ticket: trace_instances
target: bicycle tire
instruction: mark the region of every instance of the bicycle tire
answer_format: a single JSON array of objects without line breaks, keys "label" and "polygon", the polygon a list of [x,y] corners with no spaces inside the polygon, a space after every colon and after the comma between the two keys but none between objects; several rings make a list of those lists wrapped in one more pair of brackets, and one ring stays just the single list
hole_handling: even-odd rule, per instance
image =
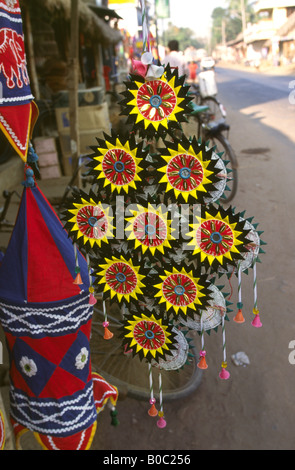
[{"label": "bicycle tire", "polygon": [[[122,345],[122,338],[120,338],[120,332],[121,323],[119,306],[113,304],[108,313],[109,328],[114,335],[110,340],[103,339],[103,330],[102,323],[104,319],[103,311],[96,304],[94,310],[90,343],[90,348],[92,360],[92,368],[101,375],[113,385],[117,387],[121,396],[128,396],[135,399],[148,401],[150,397],[150,390],[148,364],[141,361],[137,355],[133,356],[131,352],[124,352]],[[166,401],[171,401],[183,398],[193,393],[200,386],[203,371],[197,367],[198,358],[196,346],[193,344],[190,350],[190,357],[186,364],[180,369],[168,371],[161,369],[163,392],[163,399]],[[154,395],[157,396],[159,368],[153,366],[152,371],[153,377]],[[194,342],[194,338],[191,338],[190,345]]]},{"label": "bicycle tire", "polygon": [[228,140],[221,132],[210,139],[214,146],[215,144],[218,152],[222,153],[221,157],[226,163],[226,167],[230,172],[227,181],[227,191],[225,191],[222,202],[227,203],[233,200],[237,192],[238,184],[238,164],[237,159],[235,153]]}]

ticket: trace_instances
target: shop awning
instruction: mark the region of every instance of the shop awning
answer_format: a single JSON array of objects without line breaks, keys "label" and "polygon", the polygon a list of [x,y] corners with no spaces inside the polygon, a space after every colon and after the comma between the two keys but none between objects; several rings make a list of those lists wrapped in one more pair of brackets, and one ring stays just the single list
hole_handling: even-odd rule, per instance
[{"label": "shop awning", "polygon": [[[79,1],[79,14],[80,28],[84,35],[90,36],[105,46],[118,43],[122,38],[120,31],[114,28],[112,28],[90,8],[87,4],[80,0]],[[62,11],[66,20],[70,21],[71,17],[71,0],[35,0],[33,1],[38,2],[53,15],[55,14],[60,16],[60,11]]]}]

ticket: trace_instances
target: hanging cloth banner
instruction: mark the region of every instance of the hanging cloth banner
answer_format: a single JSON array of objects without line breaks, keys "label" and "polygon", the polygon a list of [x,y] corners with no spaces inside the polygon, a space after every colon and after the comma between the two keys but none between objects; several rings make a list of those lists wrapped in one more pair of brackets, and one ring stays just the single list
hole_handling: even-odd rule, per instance
[{"label": "hanging cloth banner", "polygon": [[2,0],[0,3],[0,128],[3,133],[22,160],[26,162],[28,148],[32,130],[38,114],[38,110],[36,105],[33,101],[27,69],[24,42],[21,12],[18,0]]}]

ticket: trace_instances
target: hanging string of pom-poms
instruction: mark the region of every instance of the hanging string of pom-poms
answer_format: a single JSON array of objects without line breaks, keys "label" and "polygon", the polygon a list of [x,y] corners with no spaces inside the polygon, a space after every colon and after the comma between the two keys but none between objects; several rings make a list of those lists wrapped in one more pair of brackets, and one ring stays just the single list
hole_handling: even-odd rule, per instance
[{"label": "hanging string of pom-poms", "polygon": [[256,265],[256,258],[253,263],[253,283],[254,297],[254,301],[253,314],[255,315],[253,321],[251,322],[252,326],[256,327],[257,328],[262,327],[262,325],[259,314],[257,298],[257,284]]},{"label": "hanging string of pom-poms", "polygon": [[93,271],[90,265],[90,260],[89,255],[90,254],[86,253],[86,259],[88,268],[89,282],[89,292],[90,294],[89,299],[89,303],[90,305],[94,305],[98,302],[97,301],[94,295],[94,290],[92,277],[92,273]]},{"label": "hanging string of pom-poms", "polygon": [[222,338],[223,360],[221,366],[221,372],[219,373],[219,377],[224,380],[225,380],[229,379],[230,375],[230,373],[225,369],[227,369],[227,365],[226,346],[225,327],[225,314],[224,310],[220,307],[221,312]]},{"label": "hanging string of pom-poms", "polygon": [[149,374],[149,380],[150,394],[150,398],[149,402],[151,406],[149,410],[148,409],[148,414],[153,417],[157,416],[158,415],[158,411],[155,406],[156,400],[154,397],[153,385],[152,368],[151,363],[148,364]]},{"label": "hanging string of pom-poms", "polygon": [[102,305],[103,303],[103,307],[104,321],[102,325],[104,328],[104,334],[103,338],[106,340],[107,340],[111,339],[114,335],[113,334],[109,329],[109,321],[108,321],[106,305],[105,301],[103,299]]},{"label": "hanging string of pom-poms", "polygon": [[160,409],[158,413],[159,419],[157,422],[157,426],[160,428],[165,428],[167,423],[166,422],[165,418],[164,420],[163,402],[162,383],[162,375],[160,371],[159,376],[159,399]]},{"label": "hanging string of pom-poms", "polygon": [[78,257],[78,251],[77,246],[74,242],[74,247],[75,265],[75,272],[76,276],[73,282],[74,284],[81,285],[83,284],[80,272],[80,269]]},{"label": "hanging string of pom-poms", "polygon": [[238,300],[237,305],[238,311],[236,315],[233,320],[237,323],[244,323],[245,321],[242,311],[243,306],[242,299],[242,274],[241,261],[240,263],[239,261],[237,271],[238,269]]},{"label": "hanging string of pom-poms", "polygon": [[204,328],[202,315],[201,313],[200,320],[200,325],[201,343],[201,348],[199,356],[199,361],[197,365],[198,367],[199,368],[204,370],[208,368],[208,366],[206,360],[206,352],[204,348]]}]

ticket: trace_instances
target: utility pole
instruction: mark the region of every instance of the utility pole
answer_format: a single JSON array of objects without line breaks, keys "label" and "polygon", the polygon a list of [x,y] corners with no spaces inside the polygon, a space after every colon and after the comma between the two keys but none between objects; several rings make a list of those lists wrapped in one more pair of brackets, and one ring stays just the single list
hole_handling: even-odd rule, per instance
[{"label": "utility pole", "polygon": [[241,8],[242,24],[243,40],[243,42],[245,42],[245,38],[246,22],[246,17],[245,4],[245,0],[241,0]]},{"label": "utility pole", "polygon": [[[72,154],[72,174],[74,174],[78,167],[80,150],[79,131],[78,106],[78,92],[79,70],[79,0],[71,0],[71,27],[70,50],[69,71],[70,69],[69,84],[69,106],[70,128],[71,156]],[[79,188],[79,172],[77,172],[77,177],[75,183]]]}]

